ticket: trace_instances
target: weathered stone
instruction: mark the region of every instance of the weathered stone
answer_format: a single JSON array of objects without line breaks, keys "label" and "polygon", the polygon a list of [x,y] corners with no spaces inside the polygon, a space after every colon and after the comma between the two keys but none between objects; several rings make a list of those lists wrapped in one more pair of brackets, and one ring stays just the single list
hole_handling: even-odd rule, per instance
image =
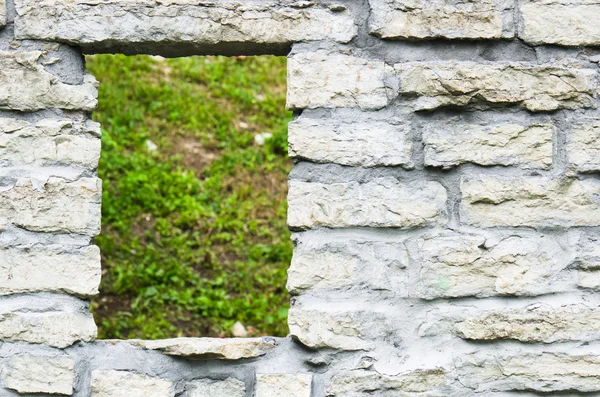
[{"label": "weathered stone", "polygon": [[51,394],[72,395],[75,375],[74,369],[75,363],[73,359],[65,356],[45,357],[39,357],[31,355],[25,355],[21,356],[15,356],[7,359],[3,359],[0,365],[0,375],[3,381],[4,388],[15,390],[21,394],[30,393],[44,393]]},{"label": "weathered stone", "polygon": [[287,288],[293,295],[306,290],[322,290],[342,288],[349,288],[353,286],[367,286],[368,288],[393,290],[399,293],[405,289],[406,275],[403,270],[408,266],[408,258],[406,250],[402,242],[388,242],[372,241],[353,238],[332,242],[323,242],[318,236],[313,239],[298,237],[288,274]]},{"label": "weathered stone", "polygon": [[535,305],[526,309],[508,309],[488,311],[483,314],[469,317],[455,325],[455,331],[458,336],[465,339],[478,340],[512,339],[524,342],[540,342],[547,343],[571,341],[594,341],[600,339],[600,308],[592,308],[582,305],[570,305],[559,307],[553,307],[546,305]]},{"label": "weathered stone", "polygon": [[370,33],[385,39],[401,39],[446,38],[473,39],[510,38],[514,36],[513,10],[514,4],[509,0],[456,1],[450,0],[370,0],[371,16],[369,21]]},{"label": "weathered stone", "polygon": [[573,259],[573,254],[565,249],[551,236],[535,236],[512,234],[498,236],[496,240],[479,235],[462,234],[453,232],[428,234],[416,240],[415,244],[410,246],[410,255],[416,268],[420,266],[418,296],[425,299],[474,296],[483,297],[498,295],[509,295],[526,296],[568,291],[576,285],[577,274],[567,271]]},{"label": "weathered stone", "polygon": [[222,381],[200,380],[193,381],[188,384],[186,397],[246,397],[246,390],[244,382],[233,378],[229,378]]},{"label": "weathered stone", "polygon": [[59,246],[44,247],[40,246],[35,246],[29,249],[9,248],[0,250],[0,295],[6,295],[29,292],[62,292],[82,296],[92,296],[97,294],[101,275],[100,253],[98,247],[90,246],[72,250]]},{"label": "weathered stone", "polygon": [[9,341],[22,341],[30,343],[45,344],[53,347],[62,348],[68,347],[78,341],[83,341],[88,342],[94,340],[97,334],[97,329],[92,316],[88,314],[61,312],[0,312],[0,340]]},{"label": "weathered stone", "polygon": [[582,272],[584,271],[578,273],[580,278],[578,283],[579,287],[584,289],[588,289],[600,292],[600,271],[588,272]]},{"label": "weathered stone", "polygon": [[572,125],[567,135],[567,154],[569,164],[573,166],[580,172],[596,172],[600,171],[600,119],[587,119],[586,121],[575,123]]},{"label": "weathered stone", "polygon": [[354,371],[340,375],[333,376],[327,390],[327,396],[351,397],[367,395],[362,393],[368,393],[390,391],[402,394],[391,394],[394,395],[404,395],[404,393],[425,393],[430,392],[446,384],[446,373],[441,369],[433,369],[429,370],[417,370],[393,376],[383,375],[376,372],[364,371]]},{"label": "weathered stone", "polygon": [[287,108],[292,109],[317,108],[352,108],[356,107],[366,110],[384,108],[396,96],[397,84],[393,69],[382,61],[375,61],[342,54],[323,51],[304,52],[291,55],[288,59],[287,98]]},{"label": "weathered stone", "polygon": [[80,85],[71,85],[60,82],[58,77],[46,71],[39,61],[43,53],[41,51],[13,52],[0,51],[0,109],[9,109],[23,111],[32,111],[51,108],[92,111],[97,105],[97,83],[93,76],[87,74],[84,79],[84,83]]},{"label": "weathered stone", "polygon": [[[169,55],[191,55],[205,51],[209,53],[222,52],[228,53],[225,44],[236,45],[234,52],[244,53],[244,45],[249,54],[265,52],[270,48],[283,53],[291,43],[318,40],[331,40],[348,43],[356,34],[357,28],[349,11],[333,12],[312,2],[297,2],[275,1],[266,3],[258,1],[236,1],[204,2],[185,0],[129,0],[114,2],[75,0],[22,0],[17,3],[16,37],[64,42],[79,45],[89,50],[112,51],[119,49],[132,53],[154,50]],[[168,52],[173,43],[190,46],[187,52]]]},{"label": "weathered stone", "polygon": [[464,178],[461,182],[462,199],[461,212],[461,220],[470,225],[485,227],[509,226],[550,227],[592,226],[600,226],[600,203],[597,198],[600,187],[600,181],[589,179],[582,180],[568,179],[551,179],[544,177],[529,177],[511,178],[480,175],[476,177]]},{"label": "weathered stone", "polygon": [[360,122],[331,119],[327,120],[317,119],[310,119],[301,117],[288,124],[289,157],[305,159],[320,163],[335,163],[344,165],[370,167],[377,166],[397,166],[412,167],[412,158],[413,143],[411,137],[410,124],[397,125],[392,123],[373,120],[367,120]]},{"label": "weathered stone", "polygon": [[132,372],[111,370],[107,371],[97,370],[92,371],[91,392],[91,397],[174,397],[175,394],[172,382],[164,379],[150,377]]},{"label": "weathered stone", "polygon": [[400,93],[408,97],[416,97],[415,110],[430,110],[448,106],[462,106],[472,105],[485,108],[496,105],[515,105],[531,111],[550,111],[560,109],[574,109],[595,107],[594,94],[597,83],[597,73],[591,69],[546,65],[540,66],[523,63],[496,63],[492,64],[468,62],[409,62],[395,65],[400,81]]},{"label": "weathered stone", "polygon": [[82,178],[72,182],[61,178],[50,177],[40,190],[36,188],[29,179],[19,179],[12,188],[0,188],[0,224],[2,218],[17,226],[31,231],[48,232],[77,233],[95,237],[100,231],[101,180],[95,178]]},{"label": "weathered stone", "polygon": [[0,28],[6,26],[7,22],[7,15],[6,0],[0,0]]},{"label": "weathered stone", "polygon": [[99,124],[91,121],[84,123],[76,123],[68,119],[45,119],[34,124],[29,122],[12,119],[0,118],[0,164],[9,165],[51,166],[59,164],[77,165],[91,169],[97,168],[100,155],[100,129]]},{"label": "weathered stone", "polygon": [[425,129],[423,133],[425,165],[447,168],[468,162],[488,166],[492,165],[517,166],[524,168],[532,168],[549,169],[552,163],[554,128],[552,124],[533,124],[523,125],[512,123],[496,125],[481,125],[452,122]]},{"label": "weathered stone", "polygon": [[256,397],[278,397],[282,396],[291,397],[311,397],[312,379],[312,374],[308,373],[298,373],[294,374],[256,374]]},{"label": "weathered stone", "polygon": [[188,357],[197,357],[228,360],[235,360],[258,357],[267,353],[276,347],[276,343],[273,339],[265,338],[172,338],[174,339],[154,340],[129,340],[126,342],[136,346],[152,350],[159,350],[168,355]]},{"label": "weathered stone", "polygon": [[552,392],[596,392],[600,391],[600,357],[596,355],[570,355],[562,353],[555,353],[546,352],[537,354],[524,354],[511,356],[493,357],[489,354],[464,356],[457,360],[458,373],[461,384],[474,390],[479,393],[490,391],[534,391],[547,393]]},{"label": "weathered stone", "polygon": [[447,194],[442,185],[436,182],[418,182],[404,183],[389,177],[375,179],[366,183],[357,182],[324,184],[291,180],[289,184],[288,203],[289,201],[288,221],[289,227],[302,229],[318,227],[353,227],[357,226],[411,228],[445,224],[447,222],[446,209]]},{"label": "weathered stone", "polygon": [[519,34],[520,38],[529,43],[538,45],[547,44],[556,44],[574,46],[600,46],[600,27],[596,22],[600,17],[600,3],[596,0],[526,0],[521,3],[520,12],[523,23],[521,32]]}]

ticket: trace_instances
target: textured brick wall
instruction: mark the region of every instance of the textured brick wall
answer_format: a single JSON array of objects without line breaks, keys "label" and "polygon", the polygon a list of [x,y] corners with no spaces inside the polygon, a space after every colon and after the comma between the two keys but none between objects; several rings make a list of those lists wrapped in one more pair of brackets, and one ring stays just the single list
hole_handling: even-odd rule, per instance
[{"label": "textured brick wall", "polygon": [[[596,0],[364,0],[274,1],[120,0],[0,0],[0,207],[0,396],[61,394],[82,397],[330,397],[599,395],[600,391],[600,117],[598,110],[600,46],[600,3]],[[89,118],[96,105],[97,81],[86,72],[81,52],[157,53],[166,56],[214,54],[288,54],[288,107],[297,113],[289,128],[290,155],[297,161],[289,180],[289,225],[296,245],[287,287],[293,296],[288,338],[96,341],[96,327],[89,311],[89,298],[96,295],[100,276],[100,253],[89,241],[99,232],[101,185],[95,174],[100,150],[100,127]]]}]

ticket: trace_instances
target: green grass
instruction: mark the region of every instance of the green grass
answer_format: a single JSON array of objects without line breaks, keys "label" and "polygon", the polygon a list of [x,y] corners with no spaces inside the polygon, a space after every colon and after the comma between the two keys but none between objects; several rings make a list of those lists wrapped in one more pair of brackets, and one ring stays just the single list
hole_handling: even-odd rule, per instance
[{"label": "green grass", "polygon": [[[287,126],[292,114],[285,110],[285,58],[267,57],[193,57],[167,60],[145,56],[130,57],[103,55],[87,57],[87,66],[100,82],[99,107],[93,118],[102,124],[102,155],[98,172],[103,181],[102,233],[96,240],[102,251],[103,276],[99,296],[92,305],[101,338],[141,338],[152,339],[182,336],[231,336],[232,325],[238,320],[249,329],[251,335],[286,335],[289,297],[285,289],[286,273],[293,249],[285,223],[287,175],[292,165],[287,158]],[[254,143],[254,135],[269,131],[275,136],[262,146]],[[148,140],[159,148],[154,151],[148,148]]]}]

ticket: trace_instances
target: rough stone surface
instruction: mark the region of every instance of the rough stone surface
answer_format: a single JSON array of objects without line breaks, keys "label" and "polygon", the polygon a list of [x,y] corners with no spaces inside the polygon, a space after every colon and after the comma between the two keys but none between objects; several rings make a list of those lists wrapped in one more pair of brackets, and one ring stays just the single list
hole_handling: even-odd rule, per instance
[{"label": "rough stone surface", "polygon": [[71,85],[60,82],[59,78],[45,70],[40,61],[42,51],[12,52],[0,51],[0,109],[7,109],[23,111],[32,111],[53,108],[92,111],[97,105],[97,83],[94,77],[87,74],[82,85]]},{"label": "rough stone surface", "polygon": [[400,93],[408,97],[416,97],[415,110],[430,110],[450,106],[463,106],[489,107],[493,105],[510,105],[519,106],[530,111],[550,111],[560,109],[574,109],[595,107],[594,94],[597,83],[597,74],[591,69],[582,69],[551,65],[538,66],[522,63],[494,64],[467,62],[415,62],[394,65],[400,79]]},{"label": "rough stone surface", "polygon": [[246,397],[246,388],[244,382],[229,377],[228,379],[221,381],[199,380],[191,382],[188,387],[186,397]]},{"label": "rough stone surface", "polygon": [[35,123],[7,118],[0,118],[0,164],[7,165],[51,166],[58,165],[78,165],[90,169],[97,168],[100,155],[100,124],[90,121],[83,123],[78,123],[68,119],[45,119]]},{"label": "rough stone surface", "polygon": [[301,373],[297,374],[256,374],[256,397],[277,397],[281,396],[294,397],[311,397],[312,379],[313,375],[309,373]]},{"label": "rough stone surface", "polygon": [[78,341],[83,341],[88,342],[94,340],[97,334],[97,329],[95,324],[91,315],[87,314],[60,312],[50,312],[0,312],[0,340],[9,341],[20,341],[38,344],[45,344],[53,347],[64,348],[69,346]]},{"label": "rough stone surface", "polygon": [[0,295],[5,295],[30,292],[62,292],[82,296],[92,296],[97,294],[101,275],[100,253],[98,247],[94,246],[85,247],[78,249],[69,249],[61,246],[39,247],[35,246],[27,249],[15,248],[0,249]]},{"label": "rough stone surface", "polygon": [[259,357],[265,354],[276,347],[276,341],[266,338],[175,338],[174,339],[154,340],[130,340],[127,342],[137,346],[152,350],[159,350],[168,355],[187,357],[196,357],[229,360],[235,360]]},{"label": "rough stone surface", "polygon": [[0,28],[4,27],[7,23],[7,15],[6,0],[0,0]]},{"label": "rough stone surface", "polygon": [[549,236],[537,236],[514,234],[508,234],[487,238],[482,235],[447,232],[428,234],[416,240],[409,250],[416,266],[420,266],[418,295],[422,298],[429,299],[472,296],[483,297],[499,295],[509,295],[526,296],[567,291],[575,286],[577,275],[566,272],[573,259],[572,254],[564,250],[559,242]]},{"label": "rough stone surface", "polygon": [[600,171],[600,119],[587,119],[587,120],[573,124],[569,131],[567,137],[567,152],[569,164],[577,170],[581,172],[596,172]]},{"label": "rough stone surface", "polygon": [[42,393],[66,395],[72,395],[75,375],[74,369],[75,365],[75,361],[69,357],[38,357],[31,355],[25,355],[21,356],[15,356],[0,363],[0,375],[6,388],[15,390],[21,394],[30,393]]},{"label": "rough stone surface", "polygon": [[303,159],[323,163],[334,163],[351,166],[362,166],[366,167],[379,166],[398,166],[412,167],[411,159],[413,146],[409,124],[400,125],[373,120],[366,120],[362,122],[338,120],[328,120],[300,118],[289,124],[288,131],[289,153],[290,157]]},{"label": "rough stone surface", "polygon": [[561,307],[553,307],[546,305],[534,305],[525,309],[496,310],[479,315],[470,317],[456,324],[455,328],[457,335],[465,339],[478,340],[512,339],[524,342],[542,342],[547,343],[571,341],[592,341],[600,339],[600,309],[592,308],[582,305],[569,305]]},{"label": "rough stone surface", "polygon": [[292,179],[289,183],[288,203],[289,201],[288,222],[290,227],[300,229],[319,227],[352,227],[357,226],[410,228],[445,224],[447,220],[445,207],[447,198],[446,190],[437,182],[402,183],[393,178],[378,178],[366,183],[335,183],[329,184],[305,182]]},{"label": "rough stone surface", "polygon": [[552,124],[540,124],[536,123],[525,125],[511,123],[495,125],[481,125],[450,122],[435,128],[423,130],[423,139],[425,146],[425,165],[447,168],[468,162],[487,166],[491,165],[518,166],[525,168],[533,168],[548,169],[552,164],[554,128]]},{"label": "rough stone surface", "polygon": [[456,1],[450,0],[369,0],[372,12],[369,22],[370,32],[384,39],[399,39],[448,38],[475,39],[510,38],[514,36],[513,12],[514,3],[508,0]]},{"label": "rough stone surface", "polygon": [[597,199],[597,195],[600,188],[600,181],[589,179],[582,180],[570,179],[551,179],[543,177],[524,177],[518,178],[480,176],[465,178],[461,181],[462,201],[461,218],[467,224],[484,227],[511,226],[551,227],[590,226],[600,226],[600,204]]},{"label": "rough stone surface", "polygon": [[466,356],[459,359],[458,368],[460,382],[478,392],[491,391],[508,391],[561,392],[597,392],[600,388],[600,358],[596,355],[569,355],[562,353],[523,354],[512,356],[493,357],[480,355]]},{"label": "rough stone surface", "polygon": [[[116,49],[123,48],[130,52],[140,52],[136,47],[143,49],[152,47],[164,50],[175,43],[190,45],[190,55],[215,45],[232,44],[244,44],[248,47],[264,44],[274,45],[277,52],[295,42],[319,40],[350,41],[356,34],[357,28],[348,12],[333,12],[312,2],[300,1],[295,2],[277,1],[268,2],[254,1],[235,1],[203,2],[184,0],[101,1],[69,0],[23,0],[17,2],[16,37],[23,38],[57,41],[80,45],[91,50]],[[240,52],[244,51],[242,46],[238,46]]]},{"label": "rough stone surface", "polygon": [[96,178],[84,178],[74,181],[69,181],[61,178],[51,177],[44,183],[33,182],[29,179],[19,178],[13,186],[0,188],[0,224],[7,222],[31,231],[46,232],[76,233],[91,236],[97,235],[100,230],[101,181]]},{"label": "rough stone surface", "polygon": [[405,395],[405,393],[425,393],[434,391],[437,388],[446,385],[446,375],[444,371],[440,369],[434,369],[430,370],[418,370],[393,376],[385,375],[370,371],[355,371],[333,377],[327,389],[327,396],[352,397],[357,397],[367,395],[375,391],[379,394],[388,391],[393,393],[389,395]]},{"label": "rough stone surface", "polygon": [[600,45],[600,27],[596,22],[600,17],[600,3],[596,0],[526,0],[521,3],[520,12],[523,24],[519,37],[531,44],[555,44],[573,46],[589,45],[594,46]]},{"label": "rough stone surface", "polygon": [[132,397],[174,397],[175,393],[173,389],[173,385],[170,381],[158,378],[151,377],[127,371],[108,370],[110,371],[96,370],[92,372],[91,389],[91,397],[121,397],[125,396]]},{"label": "rough stone surface", "polygon": [[384,62],[365,59],[338,53],[330,53],[326,51],[306,52],[291,55],[288,59],[287,86],[287,105],[288,109],[357,107],[364,110],[384,108],[396,96],[397,88],[393,69]]}]

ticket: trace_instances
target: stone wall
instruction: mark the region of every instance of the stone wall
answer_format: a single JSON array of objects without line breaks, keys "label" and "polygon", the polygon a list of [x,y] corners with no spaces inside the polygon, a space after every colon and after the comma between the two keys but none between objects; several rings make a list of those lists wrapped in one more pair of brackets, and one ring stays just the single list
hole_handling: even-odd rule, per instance
[{"label": "stone wall", "polygon": [[[0,0],[0,207],[0,396],[61,394],[82,397],[323,397],[600,395],[600,114],[598,110],[600,46],[600,3],[596,0],[270,0]],[[289,128],[290,154],[296,161],[289,183],[289,224],[296,247],[286,288],[293,294],[289,338],[96,341],[96,327],[89,311],[89,299],[96,294],[101,273],[99,250],[89,242],[99,233],[101,188],[96,172],[100,149],[100,127],[89,118],[96,105],[97,82],[86,70],[81,53],[142,53],[176,56],[215,54],[288,54],[288,106],[296,115]]]}]

